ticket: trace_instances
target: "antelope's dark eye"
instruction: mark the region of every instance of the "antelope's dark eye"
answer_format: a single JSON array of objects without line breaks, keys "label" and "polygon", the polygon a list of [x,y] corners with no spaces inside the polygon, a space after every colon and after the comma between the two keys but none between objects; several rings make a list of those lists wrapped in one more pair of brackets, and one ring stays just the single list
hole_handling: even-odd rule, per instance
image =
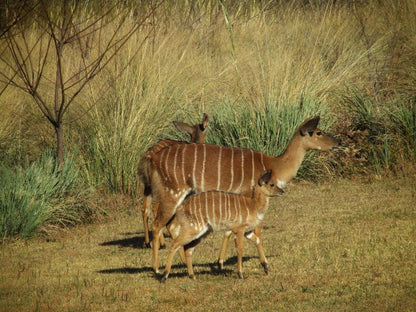
[{"label": "antelope's dark eye", "polygon": [[270,184],[271,187],[275,187],[274,186],[273,182],[272,184]]},{"label": "antelope's dark eye", "polygon": [[316,134],[319,136],[323,135],[322,134],[322,132],[318,131]]}]

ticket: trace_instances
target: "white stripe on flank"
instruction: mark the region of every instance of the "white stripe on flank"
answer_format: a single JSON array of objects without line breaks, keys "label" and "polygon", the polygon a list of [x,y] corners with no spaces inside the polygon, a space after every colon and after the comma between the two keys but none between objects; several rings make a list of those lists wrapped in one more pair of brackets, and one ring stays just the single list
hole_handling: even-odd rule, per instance
[{"label": "white stripe on flank", "polygon": [[205,185],[204,187],[205,181],[205,173],[206,157],[206,147],[204,143],[203,146],[203,160],[202,165],[201,182],[201,190],[202,192],[205,191]]},{"label": "white stripe on flank", "polygon": [[186,144],[183,145],[182,154],[182,175],[184,184],[186,185],[185,167],[185,150],[187,146]]},{"label": "white stripe on flank", "polygon": [[201,223],[199,212],[200,212],[199,205],[198,201],[200,200],[200,196],[195,196],[194,198],[193,196],[194,202],[195,211],[194,214],[196,221],[196,223],[198,227],[198,229]]},{"label": "white stripe on flank", "polygon": [[[168,164],[169,158],[170,148],[167,148],[167,154],[165,158],[165,172],[168,172]],[[169,174],[166,175],[166,180],[168,180]]]},{"label": "white stripe on flank", "polygon": [[242,223],[242,217],[241,204],[240,200],[241,196],[237,196],[236,198],[238,202],[238,221],[241,225]]},{"label": "white stripe on flank", "polygon": [[173,182],[177,185],[178,185],[177,172],[177,158],[179,149],[177,145],[177,147],[175,152],[174,161],[174,168],[173,166],[174,177],[175,181]]},{"label": "white stripe on flank", "polygon": [[188,191],[186,190],[184,190],[182,195],[177,202],[174,208],[174,213],[176,213],[176,211],[177,207],[181,205],[187,195],[188,195]]},{"label": "white stripe on flank", "polygon": [[255,186],[255,182],[254,178],[255,180],[254,174],[255,176],[255,169],[254,154],[253,150],[249,150],[251,151],[252,163],[252,171],[251,184],[251,188]]},{"label": "white stripe on flank", "polygon": [[264,156],[261,152],[260,154],[261,156],[261,163],[263,167],[263,171],[267,170],[266,169],[266,168],[264,164],[263,157]]},{"label": "white stripe on flank", "polygon": [[244,198],[244,204],[246,208],[246,211],[247,213],[245,222],[248,222],[249,218],[249,209],[247,201],[245,197]]},{"label": "white stripe on flank", "polygon": [[237,193],[241,193],[242,185],[243,187],[244,177],[244,150],[240,149],[241,155],[241,181],[239,186],[237,190],[236,191]]},{"label": "white stripe on flank", "polygon": [[199,222],[198,221],[197,212],[196,201],[196,197],[192,197],[193,207],[192,214],[194,217],[194,219],[197,226]]},{"label": "white stripe on flank", "polygon": [[162,151],[160,155],[159,166],[161,173],[162,174],[160,174],[163,181],[164,182],[165,182],[166,172],[163,167],[163,161],[166,153],[166,149],[162,150]]},{"label": "white stripe on flank", "polygon": [[196,189],[197,187],[196,176],[195,176],[197,160],[197,146],[196,144],[192,144],[192,146],[193,146],[195,150],[194,152],[194,156],[193,173],[193,188]]},{"label": "white stripe on flank", "polygon": [[221,180],[221,170],[222,154],[222,146],[220,146],[219,154],[218,158],[218,162],[217,167],[218,167],[217,184],[217,188],[215,189],[220,190]]},{"label": "white stripe on flank", "polygon": [[230,167],[231,171],[230,173],[231,177],[230,185],[228,189],[228,193],[229,192],[232,190],[234,177],[234,150],[232,147],[231,152],[232,152],[231,157],[231,163]]},{"label": "white stripe on flank", "polygon": [[202,196],[198,196],[199,198],[199,208],[198,206],[199,210],[198,208],[200,215],[200,221],[201,229],[202,227],[205,223],[204,218],[205,220],[202,208],[201,197]]}]

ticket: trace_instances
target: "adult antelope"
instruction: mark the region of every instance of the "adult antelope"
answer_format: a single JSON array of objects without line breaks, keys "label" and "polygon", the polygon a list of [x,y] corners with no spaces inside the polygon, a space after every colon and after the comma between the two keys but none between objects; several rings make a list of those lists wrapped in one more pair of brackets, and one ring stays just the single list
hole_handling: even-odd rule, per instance
[{"label": "adult antelope", "polygon": [[[151,167],[147,165],[143,166],[143,164],[150,160],[152,157],[162,149],[178,141],[164,139],[159,141],[148,150],[141,158],[138,173],[139,176],[144,185],[144,197],[143,204],[141,209],[144,228],[144,233],[145,237],[144,246],[150,248],[149,228],[148,223],[150,212],[151,205],[155,217],[157,215],[158,203],[154,203],[152,207],[152,187],[150,181],[151,173],[150,169]],[[202,123],[196,124],[192,126],[186,123],[178,121],[173,121],[174,124],[179,131],[190,135],[191,142],[196,143],[205,143],[205,131],[208,127],[209,119],[208,115],[204,113],[203,116]],[[163,233],[160,237],[160,245],[164,247],[165,243]],[[145,171],[141,169],[145,167]]]},{"label": "adult antelope", "polygon": [[[272,182],[282,188],[295,176],[308,150],[329,150],[334,147],[338,146],[338,141],[317,128],[320,118],[319,116],[307,120],[300,125],[284,152],[278,157],[268,156],[250,149],[231,148],[206,144],[198,144],[176,143],[164,148],[152,155],[151,160],[141,165],[152,165],[151,185],[153,193],[158,199],[160,204],[157,215],[152,225],[153,239],[153,268],[155,273],[159,273],[159,236],[164,226],[168,224],[174,215],[177,208],[191,192],[198,193],[214,190],[230,192],[250,196],[258,176],[266,170],[271,169],[274,173]],[[266,273],[269,272],[261,240],[261,229],[258,225],[248,236],[256,242],[261,263]],[[231,232],[224,241],[222,250],[225,250]],[[223,251],[221,251],[219,262],[221,268],[223,264]]]},{"label": "adult antelope", "polygon": [[254,188],[253,195],[249,197],[238,194],[216,191],[203,192],[188,198],[178,208],[174,217],[169,225],[173,240],[165,269],[164,275],[161,281],[166,281],[170,272],[173,257],[179,248],[184,247],[189,277],[194,278],[194,273],[192,263],[192,253],[195,248],[206,235],[213,231],[217,231],[228,230],[236,234],[237,260],[238,276],[243,279],[242,267],[243,237],[247,230],[252,229],[262,221],[267,210],[269,202],[269,197],[276,196],[280,196],[285,192],[274,183],[270,183],[272,175],[272,170],[267,170],[258,178],[258,183]]}]

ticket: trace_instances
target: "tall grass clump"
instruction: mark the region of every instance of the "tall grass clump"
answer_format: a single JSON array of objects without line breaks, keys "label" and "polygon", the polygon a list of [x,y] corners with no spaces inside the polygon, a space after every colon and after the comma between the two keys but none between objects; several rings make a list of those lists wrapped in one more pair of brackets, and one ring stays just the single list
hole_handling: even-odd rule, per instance
[{"label": "tall grass clump", "polygon": [[[242,105],[236,110],[232,103],[224,103],[221,109],[214,114],[211,120],[210,128],[207,136],[209,141],[215,144],[232,147],[248,148],[273,156],[278,156],[284,152],[296,130],[305,119],[318,115],[322,117],[320,127],[324,128],[330,124],[327,120],[327,111],[326,106],[307,97],[301,97],[298,102],[292,103],[268,103],[259,109],[251,105]],[[311,177],[316,176],[319,172],[318,167],[323,165],[313,155],[313,153],[308,153],[305,159],[304,163],[299,172],[300,177]]]},{"label": "tall grass clump", "polygon": [[[120,75],[116,72],[109,72],[107,78],[110,91],[103,96],[92,93],[88,100],[93,102],[100,98],[97,104],[87,117],[88,122],[81,120],[77,126],[84,131],[81,141],[87,143],[83,146],[82,151],[92,185],[103,185],[111,192],[119,192],[127,194],[135,194],[137,190],[137,166],[140,158],[146,150],[160,138],[168,136],[174,120],[179,120],[188,115],[190,101],[186,101],[183,97],[193,98],[201,86],[194,84],[196,80],[190,66],[185,64],[188,59],[188,47],[190,38],[175,39],[177,34],[174,30],[167,38],[158,38],[158,48],[154,48],[152,40],[146,40],[138,52],[133,45],[129,45],[126,53],[136,53],[134,60]],[[177,45],[186,49],[172,49],[171,42],[176,40]],[[122,53],[117,61],[121,64],[128,58]],[[171,57],[174,53],[178,57]],[[199,111],[194,112],[199,115]]]},{"label": "tall grass clump", "polygon": [[403,138],[405,151],[407,152],[407,155],[410,160],[416,160],[416,96],[408,99],[397,99],[397,105],[393,107],[390,116],[391,120],[395,127],[394,131],[399,137]]},{"label": "tall grass clump", "polygon": [[360,146],[363,150],[364,157],[374,173],[380,175],[385,171],[397,171],[397,169],[403,167],[406,162],[413,162],[416,158],[416,112],[414,100],[413,98],[397,96],[385,97],[382,103],[374,99],[359,93],[356,91],[351,91],[345,101],[348,116],[351,118],[350,129],[353,131],[366,131],[368,137]]},{"label": "tall grass clump", "polygon": [[86,190],[79,178],[79,171],[73,157],[68,157],[62,168],[58,168],[52,154],[47,152],[38,160],[27,166],[9,167],[4,165],[0,166],[0,221],[0,234],[3,238],[12,237],[28,238],[34,236],[40,229],[47,234],[57,227],[75,224],[89,216],[91,212],[86,202]]}]

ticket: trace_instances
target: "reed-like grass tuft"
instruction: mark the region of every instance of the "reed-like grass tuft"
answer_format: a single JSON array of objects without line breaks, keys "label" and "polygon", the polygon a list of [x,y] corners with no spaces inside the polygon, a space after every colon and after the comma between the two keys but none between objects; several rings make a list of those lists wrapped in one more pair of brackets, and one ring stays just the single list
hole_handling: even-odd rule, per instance
[{"label": "reed-like grass tuft", "polygon": [[92,213],[86,202],[86,190],[79,178],[79,171],[73,157],[68,157],[62,168],[58,168],[51,152],[46,152],[41,159],[27,166],[9,167],[4,165],[0,166],[0,206],[1,210],[0,227],[0,234],[3,238],[10,237],[29,238],[41,230],[46,233],[50,232],[57,227],[71,225],[78,223]]}]

